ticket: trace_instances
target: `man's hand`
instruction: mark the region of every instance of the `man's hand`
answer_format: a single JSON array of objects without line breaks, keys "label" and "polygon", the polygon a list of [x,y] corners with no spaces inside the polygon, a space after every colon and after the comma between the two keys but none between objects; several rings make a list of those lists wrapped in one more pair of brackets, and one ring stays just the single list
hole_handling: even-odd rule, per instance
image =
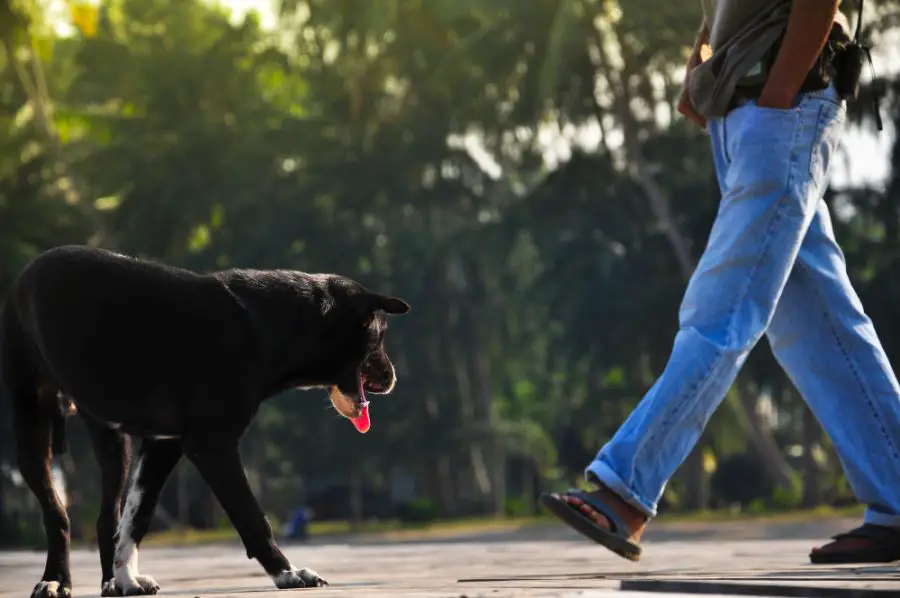
[{"label": "man's hand", "polygon": [[702,128],[706,129],[706,120],[700,115],[696,111],[690,99],[687,88],[687,77],[685,80],[685,87],[682,92],[677,107],[678,112]]},{"label": "man's hand", "polygon": [[688,84],[692,69],[706,59],[710,53],[710,49],[708,45],[709,32],[705,22],[701,27],[690,56],[686,65],[686,69],[683,88],[677,107],[678,112],[702,128],[706,129],[706,120],[696,112],[688,93]]},{"label": "man's hand", "polygon": [[785,36],[761,94],[757,102],[757,106],[778,109],[789,109],[800,88],[826,43],[837,11],[839,0],[794,0],[790,13]]}]

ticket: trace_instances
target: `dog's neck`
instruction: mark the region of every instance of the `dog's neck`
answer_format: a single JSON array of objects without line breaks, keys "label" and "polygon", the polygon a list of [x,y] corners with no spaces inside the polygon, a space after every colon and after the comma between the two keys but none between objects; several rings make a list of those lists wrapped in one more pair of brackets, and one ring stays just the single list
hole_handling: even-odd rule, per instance
[{"label": "dog's neck", "polygon": [[333,317],[333,302],[316,276],[287,271],[230,270],[216,275],[243,308],[251,320],[254,333],[258,340],[261,364],[265,374],[264,399],[294,387],[313,387],[330,385],[334,382],[325,378],[329,373],[323,365],[334,352],[333,340],[341,335],[331,334],[337,319]]}]

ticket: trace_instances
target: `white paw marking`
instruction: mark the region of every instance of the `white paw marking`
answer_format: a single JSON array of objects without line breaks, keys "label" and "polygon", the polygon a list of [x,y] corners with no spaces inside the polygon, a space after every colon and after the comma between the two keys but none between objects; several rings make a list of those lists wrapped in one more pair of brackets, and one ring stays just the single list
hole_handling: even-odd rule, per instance
[{"label": "white paw marking", "polygon": [[292,567],[291,569],[283,571],[271,577],[277,588],[282,589],[301,588],[327,586],[327,581],[320,576],[313,570],[306,568],[297,569]]},{"label": "white paw marking", "polygon": [[141,594],[156,594],[160,588],[159,584],[150,576],[146,575],[135,575],[137,582],[142,591]]},{"label": "white paw marking", "polygon": [[71,592],[66,588],[61,586],[60,582],[54,581],[42,581],[35,585],[31,595],[32,598],[62,598],[70,596]]},{"label": "white paw marking", "polygon": [[115,579],[108,580],[101,585],[101,597],[116,597],[132,595],[155,595],[159,591],[160,586],[152,577],[144,575],[135,575],[136,584],[131,586],[124,587],[118,584]]},{"label": "white paw marking", "polygon": [[140,484],[140,479],[143,461],[139,459],[134,472],[116,534],[116,545],[114,561],[115,574],[114,583],[125,594],[135,593],[143,589],[139,581],[138,562],[138,549],[131,537],[135,517],[140,506],[143,494]]}]

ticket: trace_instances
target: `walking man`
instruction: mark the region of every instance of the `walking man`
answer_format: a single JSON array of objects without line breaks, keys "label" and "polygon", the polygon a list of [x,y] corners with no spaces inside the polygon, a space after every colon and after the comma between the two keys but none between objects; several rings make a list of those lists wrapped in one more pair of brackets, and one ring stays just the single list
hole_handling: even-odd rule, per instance
[{"label": "walking man", "polygon": [[[722,199],[706,248],[689,283],[679,313],[679,329],[665,370],[625,422],[585,471],[595,490],[542,495],[542,503],[571,527],[625,558],[640,560],[640,539],[670,477],[687,457],[755,344],[766,334],[776,358],[833,441],[855,495],[867,508],[863,525],[810,552],[813,563],[887,562],[900,559],[900,387],[873,327],[850,282],[823,197],[829,167],[842,134],[847,110],[830,82],[827,43],[835,23],[846,23],[836,0],[702,0],[705,20],[690,60],[679,111],[709,132]],[[701,47],[712,48],[712,56],[701,62]]]}]

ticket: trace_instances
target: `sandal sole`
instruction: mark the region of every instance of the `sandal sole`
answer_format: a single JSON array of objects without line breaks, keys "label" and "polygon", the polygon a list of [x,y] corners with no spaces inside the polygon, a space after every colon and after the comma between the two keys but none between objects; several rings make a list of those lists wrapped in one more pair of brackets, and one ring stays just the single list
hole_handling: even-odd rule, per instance
[{"label": "sandal sole", "polygon": [[598,527],[584,515],[574,509],[567,502],[546,494],[540,497],[541,503],[553,514],[576,531],[620,556],[634,562],[640,561],[642,553],[641,547],[616,534]]}]

